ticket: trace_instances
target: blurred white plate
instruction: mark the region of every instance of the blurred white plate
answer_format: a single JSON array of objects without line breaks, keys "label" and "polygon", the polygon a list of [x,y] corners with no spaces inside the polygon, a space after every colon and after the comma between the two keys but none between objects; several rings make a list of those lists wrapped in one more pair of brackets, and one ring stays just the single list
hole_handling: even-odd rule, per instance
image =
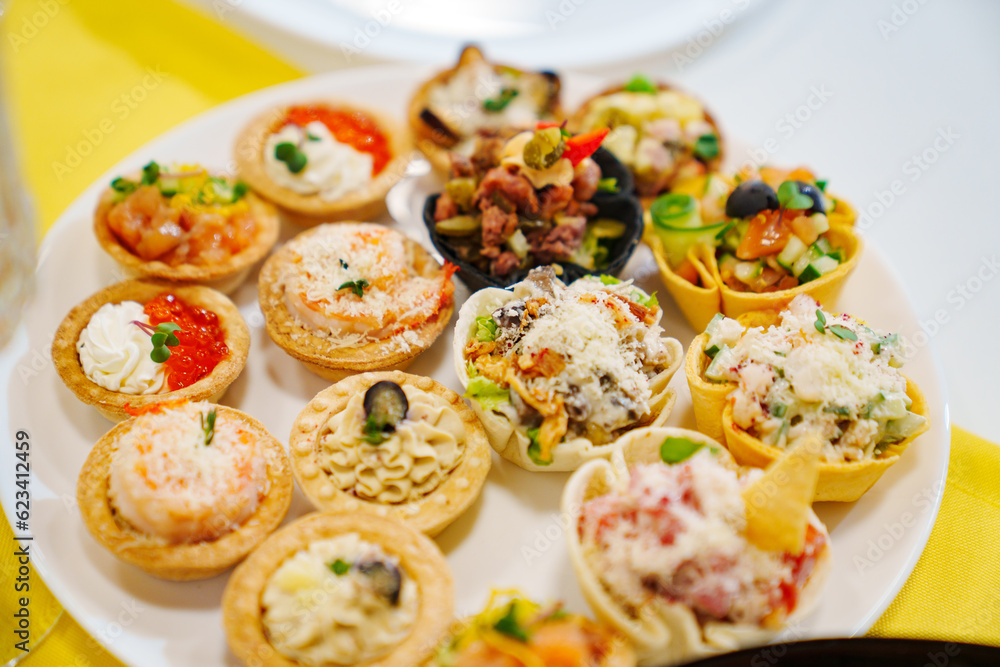
[{"label": "blurred white plate", "polygon": [[[78,302],[120,277],[93,237],[90,219],[100,192],[114,176],[134,170],[150,160],[196,162],[220,169],[228,165],[233,139],[245,122],[269,106],[329,95],[352,99],[400,116],[411,92],[428,70],[406,66],[383,66],[318,76],[259,91],[216,108],[177,127],[127,157],[83,193],[58,220],[43,244],[37,276],[37,295],[14,342],[0,354],[0,416],[8,431],[0,446],[0,500],[14,524],[14,433],[22,429],[30,433],[33,554],[35,568],[73,617],[124,663],[142,667],[235,665],[221,629],[220,599],[228,573],[203,582],[177,583],[161,581],[115,559],[87,534],[74,501],[77,476],[90,448],[111,425],[61,384],[48,356],[53,334],[64,315]],[[890,603],[920,556],[936,515],[946,474],[950,440],[946,403],[934,357],[925,348],[908,363],[906,371],[927,393],[933,426],[859,503],[817,507],[832,536],[835,569],[820,609],[785,638],[852,636],[864,632]],[[570,610],[587,611],[567,559],[558,508],[566,473],[527,473],[496,458],[481,500],[437,538],[454,572],[459,616],[480,609],[491,587],[519,587],[537,599],[565,599]],[[267,337],[257,304],[255,280],[251,279],[234,296],[253,333],[248,365],[222,401],[260,419],[279,440],[286,441],[295,416],[326,383],[279,350]],[[863,317],[876,327],[911,334],[920,328],[900,284],[875,247],[867,248],[837,307]],[[389,198],[397,227],[430,248],[420,217],[421,204],[435,181],[427,175],[407,178]],[[644,288],[662,295],[665,329],[687,346],[694,334],[665,293],[649,251],[643,245],[625,269]],[[450,360],[452,335],[450,330],[409,369],[461,390]],[[680,396],[668,424],[693,428],[691,400],[682,372],[671,383]],[[570,75],[565,78],[568,107],[602,85],[602,81]],[[288,518],[300,516],[310,510],[298,490]],[[469,293],[459,285],[455,298],[460,306]]]},{"label": "blurred white plate", "polygon": [[484,46],[488,55],[502,62],[529,63],[542,67],[599,65],[669,49],[692,40],[702,49],[741,16],[762,4],[765,0],[509,0],[502,2],[455,0],[214,0],[184,0],[217,18],[234,22],[293,59],[303,48],[301,40],[346,56],[349,62],[360,55],[420,62],[445,63],[455,59],[462,45],[474,41]]}]

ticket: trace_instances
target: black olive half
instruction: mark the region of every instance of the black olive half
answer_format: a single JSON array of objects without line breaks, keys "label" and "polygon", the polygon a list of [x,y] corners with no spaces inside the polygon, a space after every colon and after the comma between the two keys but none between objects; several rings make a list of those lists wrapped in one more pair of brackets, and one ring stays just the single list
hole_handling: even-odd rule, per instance
[{"label": "black olive half", "polygon": [[825,205],[821,191],[815,185],[802,181],[795,181],[800,193],[809,197],[813,201],[813,206],[805,214],[810,215],[817,213],[825,213]]},{"label": "black olive half", "polygon": [[737,186],[729,196],[726,202],[725,213],[728,218],[735,219],[740,219],[753,217],[763,210],[775,210],[779,208],[779,201],[777,195],[773,189],[762,181],[754,180],[744,182]]},{"label": "black olive half", "polygon": [[372,589],[376,595],[386,600],[392,606],[398,605],[402,584],[402,575],[400,569],[392,563],[375,560],[364,560],[357,563],[356,567],[359,572],[369,578]]},{"label": "black olive half", "polygon": [[364,395],[363,404],[366,416],[379,425],[382,431],[392,432],[399,423],[404,419],[408,409],[408,403],[404,390],[396,383],[388,380],[384,380],[376,383],[369,388]]}]

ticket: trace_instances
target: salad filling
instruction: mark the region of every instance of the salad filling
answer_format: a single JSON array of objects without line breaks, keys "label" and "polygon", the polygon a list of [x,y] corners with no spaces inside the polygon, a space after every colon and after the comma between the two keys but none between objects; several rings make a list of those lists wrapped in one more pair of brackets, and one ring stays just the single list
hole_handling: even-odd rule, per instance
[{"label": "salad filling", "polygon": [[482,408],[504,414],[531,442],[527,454],[536,464],[545,465],[552,462],[552,451],[562,440],[582,436],[597,446],[614,440],[621,432],[652,420],[655,378],[672,363],[672,349],[658,322],[662,313],[655,298],[627,282],[609,276],[581,278],[567,286],[557,279],[550,266],[532,270],[527,279],[513,289],[513,298],[492,313],[476,318],[476,329],[470,336],[463,353],[470,378],[465,396],[476,399]]},{"label": "salad filling", "polygon": [[573,263],[590,270],[600,269],[608,264],[611,243],[626,233],[626,225],[618,220],[597,218],[598,208],[591,200],[602,186],[602,171],[590,156],[598,149],[607,130],[572,137],[559,125],[541,122],[534,131],[524,131],[505,142],[497,138],[481,139],[471,157],[453,156],[450,180],[436,202],[434,213],[435,231],[455,252],[458,257],[492,276],[504,277],[518,270],[559,261]]},{"label": "salad filling", "polygon": [[887,445],[900,441],[919,431],[927,419],[908,410],[913,404],[907,393],[907,379],[897,370],[903,365],[903,348],[900,336],[877,331],[848,315],[834,315],[823,310],[809,295],[798,295],[780,315],[780,321],[772,326],[746,328],[737,321],[717,314],[707,328],[705,378],[711,381],[737,383],[731,396],[733,423],[767,444],[785,449],[807,435],[817,435],[823,443],[823,458],[829,462],[850,462],[877,458]]},{"label": "salad filling", "polygon": [[762,550],[746,539],[746,506],[740,491],[762,472],[755,469],[742,479],[732,470],[718,463],[708,448],[701,448],[683,462],[671,466],[659,462],[632,467],[626,486],[587,501],[582,508],[577,528],[584,557],[609,592],[630,615],[639,618],[642,608],[657,601],[688,606],[700,622],[717,621],[776,629],[796,609],[798,598],[827,542],[825,536],[811,524],[806,527],[805,548],[798,554]]},{"label": "salad filling", "polygon": [[650,208],[653,227],[663,244],[668,264],[676,274],[698,286],[702,279],[688,252],[697,245],[706,246],[714,252],[720,278],[725,285],[738,292],[764,293],[790,289],[809,282],[834,271],[848,259],[839,237],[831,230],[830,216],[839,204],[825,192],[827,182],[818,180],[805,168],[786,171],[765,167],[758,171],[745,170],[732,179],[716,174],[679,183],[673,192],[654,201]]}]

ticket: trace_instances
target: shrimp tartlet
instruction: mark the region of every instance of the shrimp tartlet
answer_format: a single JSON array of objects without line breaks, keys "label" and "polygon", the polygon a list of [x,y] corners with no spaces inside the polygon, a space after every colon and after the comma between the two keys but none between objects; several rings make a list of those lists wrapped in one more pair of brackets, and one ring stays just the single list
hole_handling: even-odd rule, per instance
[{"label": "shrimp tartlet", "polygon": [[203,402],[183,402],[159,406],[118,425],[101,438],[92,450],[78,478],[77,497],[85,525],[94,538],[118,558],[160,578],[178,581],[204,579],[226,570],[249,553],[280,523],[289,508],[293,483],[284,449],[260,423],[238,410]]},{"label": "shrimp tartlet", "polygon": [[438,650],[436,656],[424,667],[481,666],[510,666],[636,667],[636,657],[628,641],[618,633],[584,616],[566,612],[560,603],[541,605],[532,601],[517,591],[494,591],[482,612],[456,624],[451,636]]},{"label": "shrimp tartlet", "polygon": [[[566,533],[570,559],[582,591],[598,618],[626,636],[634,645],[641,665],[668,665],[769,641],[785,626],[806,617],[818,604],[831,567],[830,535],[810,507],[819,463],[815,450],[802,450],[767,472],[738,468],[722,445],[700,433],[676,428],[647,428],[634,431],[621,438],[611,460],[590,461],[570,476],[561,503],[569,524]],[[795,469],[807,472],[796,485],[787,481]]]},{"label": "shrimp tartlet", "polygon": [[277,667],[355,665],[362,667],[415,667],[427,660],[450,628],[453,608],[453,586],[450,571],[441,551],[428,537],[396,521],[368,514],[317,513],[302,517],[271,536],[232,574],[223,596],[223,623],[229,647],[245,664]]},{"label": "shrimp tartlet", "polygon": [[265,112],[249,124],[236,141],[235,154],[240,175],[257,193],[279,206],[292,221],[310,225],[346,219],[369,219],[383,211],[386,193],[404,175],[412,145],[408,133],[399,123],[383,114],[342,101],[324,100],[306,104],[279,107]]},{"label": "shrimp tartlet", "polygon": [[454,287],[451,277],[455,269],[449,264],[442,268],[420,245],[396,231],[371,223],[341,223],[322,225],[299,234],[268,259],[261,272],[259,286],[260,301],[270,337],[290,355],[300,360],[311,370],[332,382],[359,371],[401,369],[437,339],[452,316]]},{"label": "shrimp tartlet", "polygon": [[102,195],[95,212],[94,230],[101,247],[118,263],[129,277],[151,277],[182,283],[198,283],[230,294],[246,278],[252,265],[264,257],[278,239],[279,221],[275,208],[253,194],[244,183],[213,174],[199,165],[164,166],[150,161],[137,176],[115,178]]},{"label": "shrimp tartlet", "polygon": [[786,449],[805,437],[817,436],[824,445],[815,501],[854,501],[861,497],[929,426],[926,402],[917,385],[899,372],[904,360],[903,340],[896,334],[885,334],[848,315],[827,312],[809,295],[798,295],[785,309],[747,313],[736,319],[717,316],[691,344],[684,364],[699,430],[724,440],[739,464],[763,467],[782,457]]},{"label": "shrimp tartlet", "polygon": [[218,401],[243,370],[249,351],[249,331],[238,309],[226,296],[210,288],[198,285],[184,286],[153,280],[133,280],[115,284],[96,293],[72,309],[60,324],[53,339],[52,358],[61,379],[79,400],[92,406],[108,419],[118,421],[158,403],[179,400],[199,400]]},{"label": "shrimp tartlet", "polygon": [[676,397],[667,384],[680,365],[684,350],[677,340],[666,336],[659,323],[662,313],[656,300],[631,283],[608,276],[580,278],[567,286],[559,280],[549,266],[532,270],[526,279],[509,290],[490,288],[478,291],[462,306],[456,327],[453,353],[457,375],[485,427],[492,446],[503,457],[529,470],[573,471],[587,460],[610,456],[612,441],[627,431],[641,426],[663,424],[669,415]]},{"label": "shrimp tartlet", "polygon": [[293,472],[306,496],[319,511],[367,511],[396,518],[430,535],[436,535],[466,510],[479,495],[491,465],[490,446],[479,420],[458,394],[429,378],[393,371],[355,375],[344,379],[316,395],[295,420],[289,444]]}]

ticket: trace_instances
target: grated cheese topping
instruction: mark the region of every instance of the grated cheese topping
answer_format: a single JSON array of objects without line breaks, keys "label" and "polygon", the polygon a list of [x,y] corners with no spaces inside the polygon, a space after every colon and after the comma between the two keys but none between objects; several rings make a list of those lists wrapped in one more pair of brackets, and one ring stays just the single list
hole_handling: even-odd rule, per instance
[{"label": "grated cheese topping", "polygon": [[138,530],[175,544],[214,539],[237,527],[255,511],[267,487],[267,461],[261,454],[256,436],[238,421],[218,411],[211,442],[206,444],[205,420],[215,407],[203,401],[163,409],[137,417],[131,428],[120,438],[112,454],[109,478],[109,497],[114,508],[123,519]]}]

